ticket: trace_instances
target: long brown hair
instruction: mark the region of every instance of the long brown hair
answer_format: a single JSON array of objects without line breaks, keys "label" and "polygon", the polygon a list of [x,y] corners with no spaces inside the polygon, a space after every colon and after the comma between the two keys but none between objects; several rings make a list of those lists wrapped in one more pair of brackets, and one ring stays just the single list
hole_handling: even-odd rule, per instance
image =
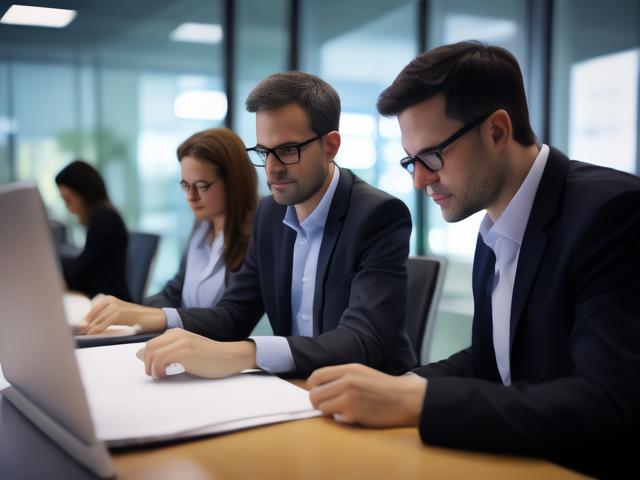
[{"label": "long brown hair", "polygon": [[226,128],[213,128],[196,133],[183,142],[177,149],[177,156],[179,161],[188,156],[210,163],[216,167],[218,173],[224,180],[227,212],[225,217],[223,257],[226,268],[230,271],[237,271],[242,264],[248,247],[253,216],[258,202],[257,181],[256,170],[251,164],[243,142],[234,132]]}]

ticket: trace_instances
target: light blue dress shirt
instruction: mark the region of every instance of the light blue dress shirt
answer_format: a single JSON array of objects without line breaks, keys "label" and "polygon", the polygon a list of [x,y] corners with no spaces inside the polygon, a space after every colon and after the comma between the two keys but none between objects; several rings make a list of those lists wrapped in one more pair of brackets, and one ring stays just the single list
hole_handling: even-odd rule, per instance
[{"label": "light blue dress shirt", "polygon": [[539,153],[520,187],[503,212],[494,223],[487,212],[480,225],[480,234],[484,242],[494,253],[496,257],[492,295],[493,342],[497,365],[504,385],[511,385],[510,360],[510,337],[511,305],[515,278],[520,249],[525,231],[538,188],[548,158],[549,150],[548,145],[542,145]]},{"label": "light blue dress shirt", "polygon": [[[209,221],[202,221],[196,226],[188,247],[186,269],[182,291],[181,308],[214,308],[222,296],[225,290],[225,276],[226,268],[222,256],[224,237],[222,231],[211,244],[206,240],[211,225]],[[167,321],[167,328],[183,328],[183,324],[175,308],[163,308]]]},{"label": "light blue dress shirt", "polygon": [[[294,206],[288,206],[282,222],[297,233],[294,245],[291,284],[292,336],[313,336],[313,306],[317,267],[324,229],[331,204],[339,179],[339,168],[334,165],[334,172],[330,185],[318,205],[303,222],[299,223]],[[256,345],[256,362],[259,367],[267,371],[276,373],[296,370],[290,347],[285,337],[279,336],[257,336],[252,338]]]}]

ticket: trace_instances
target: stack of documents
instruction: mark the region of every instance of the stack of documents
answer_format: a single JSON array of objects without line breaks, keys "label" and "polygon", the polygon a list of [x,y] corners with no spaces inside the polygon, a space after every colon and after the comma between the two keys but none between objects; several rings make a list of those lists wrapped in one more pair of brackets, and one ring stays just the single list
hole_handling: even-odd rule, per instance
[{"label": "stack of documents", "polygon": [[143,363],[136,357],[136,353],[144,344],[137,343],[75,350],[76,355],[96,430],[96,436],[111,446],[121,446],[190,437],[321,415],[312,406],[309,400],[308,392],[288,382],[263,372],[243,373],[224,379],[213,380],[197,378],[184,373],[155,380],[145,374]]}]

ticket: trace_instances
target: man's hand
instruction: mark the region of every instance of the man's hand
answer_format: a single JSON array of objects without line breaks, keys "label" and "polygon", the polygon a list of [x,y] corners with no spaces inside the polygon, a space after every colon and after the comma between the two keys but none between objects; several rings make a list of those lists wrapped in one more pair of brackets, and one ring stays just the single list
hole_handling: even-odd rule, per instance
[{"label": "man's hand", "polygon": [[229,376],[249,368],[256,368],[256,350],[254,342],[249,341],[227,342],[220,342],[180,329],[173,329],[149,341],[136,355],[144,362],[146,374],[158,379],[165,376],[166,367],[174,363],[178,363],[182,365],[187,373],[204,378],[220,378]]},{"label": "man's hand", "polygon": [[166,318],[162,309],[143,306],[123,301],[113,296],[105,296],[94,304],[85,317],[86,325],[83,330],[85,334],[95,334],[103,332],[109,325],[139,325],[142,331],[148,332],[155,331],[160,331],[166,328]]},{"label": "man's hand", "polygon": [[416,375],[391,376],[359,364],[349,364],[318,369],[307,379],[307,384],[310,388],[310,399],[314,407],[327,415],[333,415],[341,421],[375,427],[418,426],[426,390],[427,380]]}]

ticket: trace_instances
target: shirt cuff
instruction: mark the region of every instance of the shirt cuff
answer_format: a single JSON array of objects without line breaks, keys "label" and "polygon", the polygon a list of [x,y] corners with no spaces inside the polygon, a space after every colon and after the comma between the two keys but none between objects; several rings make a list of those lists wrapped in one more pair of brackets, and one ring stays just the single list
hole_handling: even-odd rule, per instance
[{"label": "shirt cuff", "polygon": [[182,321],[176,309],[174,308],[161,308],[165,314],[167,326],[167,329],[178,328],[184,328]]},{"label": "shirt cuff", "polygon": [[249,338],[255,342],[256,350],[256,363],[259,368],[271,373],[279,373],[295,371],[295,365],[289,344],[285,337],[279,336],[253,336]]}]

